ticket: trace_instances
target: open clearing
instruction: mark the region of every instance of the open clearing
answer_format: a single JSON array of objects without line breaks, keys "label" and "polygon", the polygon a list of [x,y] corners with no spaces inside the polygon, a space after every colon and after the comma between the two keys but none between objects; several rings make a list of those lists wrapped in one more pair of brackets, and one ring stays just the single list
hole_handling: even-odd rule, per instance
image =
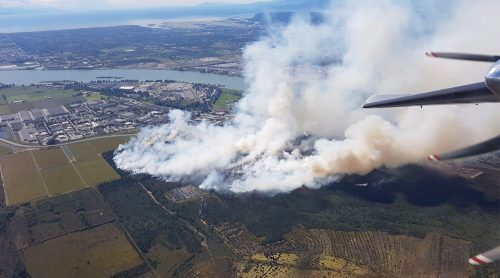
[{"label": "open clearing", "polygon": [[230,108],[233,103],[237,101],[242,97],[242,93],[241,91],[228,89],[223,88],[220,96],[214,104],[214,108],[224,110]]},{"label": "open clearing", "polygon": [[41,150],[20,152],[15,154],[0,157],[0,168],[3,180],[7,206],[27,202],[44,197],[60,194],[80,189],[89,186],[94,186],[104,182],[112,181],[120,178],[113,168],[102,158],[101,153],[116,149],[119,144],[128,142],[129,136],[98,139],[79,143],[75,143],[65,146],[68,155],[76,160],[70,162],[62,147],[57,147]]},{"label": "open clearing", "polygon": [[[143,263],[136,251],[123,235],[111,224],[106,224],[95,228],[81,232],[77,232],[47,241],[38,245],[29,247],[23,250],[26,263],[26,268],[31,277],[108,277],[118,273],[133,268]],[[45,254],[51,254],[49,257]]]},{"label": "open clearing", "polygon": [[[31,86],[15,86],[17,87],[8,88],[0,90],[0,95],[5,95],[7,102],[10,103],[21,100],[28,102],[33,102],[42,100],[47,99],[70,97],[78,92],[71,90],[66,90],[51,88]],[[2,100],[5,104],[5,100],[2,96]]]}]

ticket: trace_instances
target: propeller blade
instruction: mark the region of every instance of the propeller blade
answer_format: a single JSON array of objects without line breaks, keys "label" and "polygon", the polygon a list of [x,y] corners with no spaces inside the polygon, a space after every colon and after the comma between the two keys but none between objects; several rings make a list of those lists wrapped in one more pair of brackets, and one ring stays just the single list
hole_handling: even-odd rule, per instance
[{"label": "propeller blade", "polygon": [[451,59],[464,60],[474,61],[487,62],[496,62],[500,60],[500,56],[494,55],[487,55],[473,54],[461,53],[439,52],[426,52],[426,55],[430,57],[434,57]]},{"label": "propeller blade", "polygon": [[500,246],[497,247],[486,252],[475,256],[469,259],[469,263],[472,265],[482,265],[491,263],[500,260]]},{"label": "propeller blade", "polygon": [[459,150],[440,155],[432,154],[428,156],[428,159],[432,161],[450,160],[455,159],[463,158],[471,156],[479,155],[500,150],[500,135],[493,138],[475,145],[470,146]]}]

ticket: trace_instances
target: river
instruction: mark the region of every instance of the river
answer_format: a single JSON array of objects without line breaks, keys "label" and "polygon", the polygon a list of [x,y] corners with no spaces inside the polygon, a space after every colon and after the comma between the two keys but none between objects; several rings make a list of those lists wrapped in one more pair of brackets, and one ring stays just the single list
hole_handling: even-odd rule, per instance
[{"label": "river", "polygon": [[34,84],[45,81],[58,81],[69,80],[81,82],[89,82],[103,76],[122,77],[124,79],[143,80],[173,80],[192,83],[200,83],[216,85],[222,85],[230,89],[245,90],[245,83],[243,78],[239,77],[227,76],[214,74],[185,71],[165,70],[129,69],[110,69],[108,70],[22,70],[0,71],[0,83],[9,84],[15,83],[17,85],[27,85]]}]

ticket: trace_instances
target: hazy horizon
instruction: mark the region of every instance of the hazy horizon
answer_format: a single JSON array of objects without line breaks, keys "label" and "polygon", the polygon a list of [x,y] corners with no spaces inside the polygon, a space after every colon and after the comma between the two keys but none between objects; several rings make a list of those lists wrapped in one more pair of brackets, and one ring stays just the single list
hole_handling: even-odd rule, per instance
[{"label": "hazy horizon", "polygon": [[249,4],[276,1],[274,0],[171,0],[167,1],[157,0],[102,0],[104,1],[96,0],[83,1],[69,0],[0,0],[0,9],[26,9],[31,11],[40,10],[45,10],[49,9],[54,10],[79,11],[91,11],[115,9],[120,8],[124,9],[131,8],[158,8],[181,7],[191,7],[199,5],[216,4]]},{"label": "hazy horizon", "polygon": [[94,5],[87,3],[85,9],[65,3],[64,8],[54,8],[54,4],[60,0],[37,0],[38,4],[34,5],[11,5],[15,3],[31,3],[35,1],[7,0],[0,0],[0,33],[32,32],[99,27],[105,27],[125,25],[140,25],[190,18],[224,18],[251,15],[261,12],[274,11],[292,11],[322,8],[328,5],[329,1],[325,0],[316,0],[312,1],[300,0],[287,1],[277,0],[248,0],[226,1],[215,0],[203,1],[199,0],[183,1],[184,5],[172,5],[181,1],[168,1],[169,7],[161,3],[164,1],[147,0],[143,5],[135,6],[140,1],[132,0],[121,1],[107,0],[103,5]]}]

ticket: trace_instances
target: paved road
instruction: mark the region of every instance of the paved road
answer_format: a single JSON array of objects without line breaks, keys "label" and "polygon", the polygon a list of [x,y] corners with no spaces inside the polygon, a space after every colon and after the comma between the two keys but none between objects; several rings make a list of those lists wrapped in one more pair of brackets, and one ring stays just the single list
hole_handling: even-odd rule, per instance
[{"label": "paved road", "polygon": [[13,152],[17,152],[25,150],[40,149],[44,149],[48,148],[61,146],[74,143],[90,141],[96,140],[104,138],[121,137],[129,137],[135,135],[133,134],[116,134],[112,135],[107,135],[95,137],[86,138],[82,139],[58,144],[50,145],[34,145],[26,144],[15,142],[1,138],[0,139],[0,145],[8,148],[12,149]]}]

